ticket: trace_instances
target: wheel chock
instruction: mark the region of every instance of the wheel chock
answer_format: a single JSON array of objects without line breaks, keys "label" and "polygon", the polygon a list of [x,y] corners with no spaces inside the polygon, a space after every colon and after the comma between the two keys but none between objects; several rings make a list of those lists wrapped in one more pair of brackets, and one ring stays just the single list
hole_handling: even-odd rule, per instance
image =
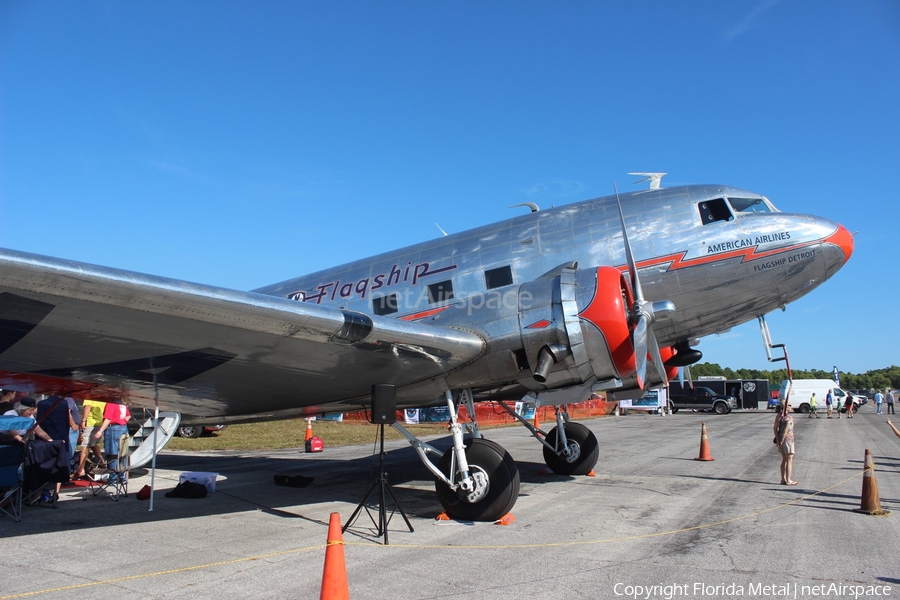
[{"label": "wheel chock", "polygon": [[546,468],[541,469],[538,474],[540,475],[547,476],[553,475],[555,474],[553,470],[548,467],[544,467]]},{"label": "wheel chock", "polygon": [[438,515],[435,518],[436,521],[447,521],[452,520],[446,512],[443,512]]},{"label": "wheel chock", "polygon": [[586,476],[591,477],[596,477],[596,474],[594,470],[592,468],[586,475]]},{"label": "wheel chock", "polygon": [[498,520],[493,523],[496,525],[501,525],[506,526],[510,525],[515,521],[515,517],[512,513],[508,513],[502,517]]}]

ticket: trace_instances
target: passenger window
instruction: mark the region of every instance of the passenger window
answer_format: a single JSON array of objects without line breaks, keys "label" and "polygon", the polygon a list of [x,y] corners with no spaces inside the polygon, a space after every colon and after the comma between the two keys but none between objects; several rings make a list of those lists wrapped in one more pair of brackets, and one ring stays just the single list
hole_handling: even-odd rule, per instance
[{"label": "passenger window", "polygon": [[432,284],[427,286],[429,304],[434,304],[444,302],[453,299],[454,296],[452,282],[450,279],[445,281]]},{"label": "passenger window", "polygon": [[373,298],[373,311],[375,315],[383,316],[398,312],[397,294],[393,294]]},{"label": "passenger window", "polygon": [[493,289],[512,284],[513,280],[510,265],[485,271],[485,281],[487,289]]},{"label": "passenger window", "polygon": [[727,203],[724,198],[716,199],[700,202],[698,206],[703,225],[719,221],[732,221],[734,217]]}]

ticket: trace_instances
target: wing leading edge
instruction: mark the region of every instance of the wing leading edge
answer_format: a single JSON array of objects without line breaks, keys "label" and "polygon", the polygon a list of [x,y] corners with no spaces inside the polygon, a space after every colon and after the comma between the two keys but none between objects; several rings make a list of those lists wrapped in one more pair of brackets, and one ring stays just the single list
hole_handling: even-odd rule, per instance
[{"label": "wing leading edge", "polygon": [[372,383],[389,383],[402,387],[437,379],[483,354],[485,340],[467,331],[356,313],[248,292],[236,291],[13,251],[0,248],[0,385],[44,393],[76,393],[101,395],[104,389],[123,394],[134,405],[152,405],[156,382],[161,407],[197,417],[287,415],[357,408],[366,401]]}]

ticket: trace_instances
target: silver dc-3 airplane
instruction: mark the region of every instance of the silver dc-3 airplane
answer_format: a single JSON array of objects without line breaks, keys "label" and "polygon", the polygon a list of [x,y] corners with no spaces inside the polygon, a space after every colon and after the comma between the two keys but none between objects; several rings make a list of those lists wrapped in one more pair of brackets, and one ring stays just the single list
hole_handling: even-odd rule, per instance
[{"label": "silver dc-3 airplane", "polygon": [[402,429],[435,477],[438,498],[451,518],[493,521],[510,511],[519,493],[519,473],[509,453],[468,424],[469,437],[457,418],[459,408],[479,401],[521,399],[558,407],[556,425],[548,434],[528,426],[542,444],[546,463],[558,474],[587,474],[598,462],[598,442],[588,428],[569,419],[564,407],[603,389],[616,398],[635,397],[678,376],[678,368],[700,360],[695,340],[762,316],[807,294],[837,272],[853,253],[853,236],[841,225],[817,216],[779,212],[765,196],[719,184],[661,188],[658,174],[649,174],[651,189],[608,196],[543,210],[534,205],[520,216],[246,292],[213,287],[9,250],[0,250],[0,386],[27,392],[97,398],[121,397],[132,406],[176,411],[196,423],[244,422],[369,409],[374,385],[391,388],[398,408],[448,405],[453,445],[435,464],[428,455],[437,450]]}]

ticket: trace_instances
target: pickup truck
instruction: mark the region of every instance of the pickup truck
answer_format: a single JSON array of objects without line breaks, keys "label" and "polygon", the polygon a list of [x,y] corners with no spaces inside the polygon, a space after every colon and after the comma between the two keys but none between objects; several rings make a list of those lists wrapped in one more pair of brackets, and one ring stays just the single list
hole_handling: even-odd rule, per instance
[{"label": "pickup truck", "polygon": [[669,404],[671,412],[677,413],[679,409],[690,409],[706,411],[713,411],[719,414],[726,414],[738,406],[735,398],[719,394],[705,386],[685,387],[680,390],[672,385],[669,392]]}]

